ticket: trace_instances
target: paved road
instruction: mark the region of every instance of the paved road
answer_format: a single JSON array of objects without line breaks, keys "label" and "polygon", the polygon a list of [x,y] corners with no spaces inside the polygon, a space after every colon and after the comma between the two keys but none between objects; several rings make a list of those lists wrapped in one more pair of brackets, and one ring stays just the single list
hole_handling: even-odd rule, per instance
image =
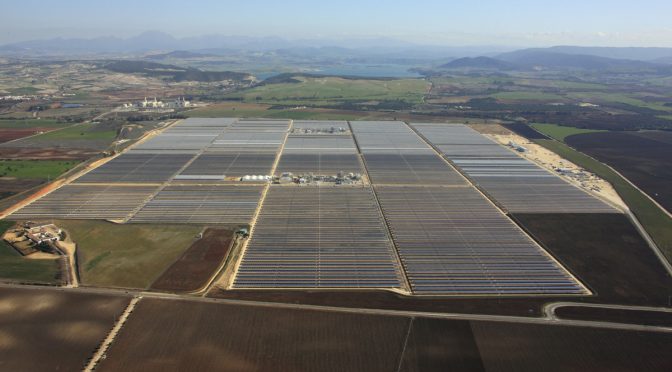
[{"label": "paved road", "polygon": [[[428,318],[441,319],[486,321],[530,324],[575,326],[638,331],[650,331],[672,333],[672,328],[667,327],[651,326],[594,321],[581,321],[561,319],[547,315],[541,318],[512,316],[473,314],[445,313],[359,308],[279,303],[243,300],[207,298],[197,296],[150,292],[143,291],[85,287],[73,288],[4,284],[0,284],[0,288],[9,288],[31,290],[45,290],[57,292],[76,292],[94,294],[135,297],[140,298],[150,298],[166,300],[217,303],[222,304],[270,308],[303,310],[326,311],[343,313],[387,316]],[[574,303],[560,302],[557,307]],[[552,303],[546,306],[553,309]],[[615,305],[603,305],[606,307]]]}]

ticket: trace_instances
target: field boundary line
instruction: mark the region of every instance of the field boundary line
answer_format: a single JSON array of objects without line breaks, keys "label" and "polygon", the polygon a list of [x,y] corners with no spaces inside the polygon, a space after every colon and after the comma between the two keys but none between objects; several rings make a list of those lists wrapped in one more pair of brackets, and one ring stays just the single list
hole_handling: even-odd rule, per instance
[{"label": "field boundary line", "polygon": [[[267,181],[264,185],[257,207],[249,225],[248,237],[243,242],[239,250],[237,259],[234,263],[233,269],[228,279],[228,283],[223,283],[225,288],[232,288],[238,271],[246,251],[247,247],[252,239],[258,218],[261,214],[266,197],[270,190],[272,181]],[[284,151],[284,148],[290,133],[293,128],[294,120],[289,119],[287,128],[284,137],[278,150],[277,149],[276,157],[269,173],[271,177],[274,177],[276,170]],[[212,281],[203,292],[203,296],[207,296],[210,291],[221,279],[225,266],[222,266],[215,276],[217,279]]]},{"label": "field boundary line", "polygon": [[361,148],[357,139],[350,121],[347,122],[355,146],[360,163],[368,181],[374,199],[384,228],[391,245],[399,269],[399,273],[405,287],[401,289],[403,294],[413,294],[413,289],[408,274],[401,258],[398,247],[393,235],[387,218],[386,217],[381,204],[375,187],[369,174],[368,166]]},{"label": "field boundary line", "polygon": [[100,346],[89,361],[83,370],[85,372],[92,372],[101,360],[106,356],[106,352],[114,341],[117,335],[133,311],[136,305],[140,301],[140,297],[133,297],[131,301],[117,321],[114,326]]},{"label": "field boundary line", "polygon": [[410,317],[410,319],[408,329],[404,339],[404,343],[401,351],[400,354],[398,366],[396,371],[401,372],[402,367],[405,359],[405,354],[410,336],[411,332],[412,332],[413,324],[415,320],[415,317]]}]

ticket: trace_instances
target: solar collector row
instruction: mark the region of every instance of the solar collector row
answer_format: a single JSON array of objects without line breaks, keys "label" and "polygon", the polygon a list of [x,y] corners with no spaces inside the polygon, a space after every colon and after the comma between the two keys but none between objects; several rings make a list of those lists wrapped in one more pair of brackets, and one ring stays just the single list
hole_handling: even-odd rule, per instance
[{"label": "solar collector row", "polygon": [[62,187],[12,214],[9,218],[16,219],[32,219],[49,218],[72,219],[110,219],[117,220],[124,219],[138,207],[144,203],[158,187],[146,186],[118,186],[96,185],[78,185],[70,184]]},{"label": "solar collector row", "polygon": [[122,154],[97,168],[87,173],[75,181],[78,183],[162,183],[168,181],[183,167],[193,158],[193,155],[185,154],[135,154],[131,152]]},{"label": "solar collector row", "polygon": [[165,187],[141,209],[133,217],[129,222],[134,223],[154,223],[158,222],[171,223],[225,224],[249,224],[255,212],[261,197],[263,186],[192,186],[177,185]]},{"label": "solar collector row", "polygon": [[276,176],[286,172],[297,174],[335,175],[340,172],[349,173],[359,173],[363,172],[354,141],[350,135],[290,135],[286,142],[276,170]]},{"label": "solar collector row", "polygon": [[272,186],[267,195],[252,238],[245,252],[234,282],[235,288],[401,288],[401,275],[394,253],[371,189],[362,187],[318,187],[314,186],[298,187]]},{"label": "solar collector row", "polygon": [[205,153],[200,155],[185,169],[179,174],[183,176],[188,175],[217,175],[229,177],[241,177],[245,175],[269,175],[276,157],[274,153]]},{"label": "solar collector row", "polygon": [[539,247],[505,216],[500,213],[481,194],[471,188],[414,187],[376,186],[376,192],[412,289],[415,294],[436,295],[504,294],[582,294],[586,291],[544,251]]},{"label": "solar collector row", "polygon": [[619,213],[613,207],[526,159],[496,143],[470,128],[460,124],[412,124],[415,128],[500,205],[508,211],[514,213]]}]

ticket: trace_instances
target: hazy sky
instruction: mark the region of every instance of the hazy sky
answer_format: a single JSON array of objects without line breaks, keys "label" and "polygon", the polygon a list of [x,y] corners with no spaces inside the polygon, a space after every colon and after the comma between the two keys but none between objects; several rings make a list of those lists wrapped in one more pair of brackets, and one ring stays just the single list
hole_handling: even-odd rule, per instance
[{"label": "hazy sky", "polygon": [[341,0],[336,1],[302,0],[194,0],[190,1],[116,0],[2,0],[0,16],[0,43],[40,38],[63,37],[132,36],[147,30],[161,30],[178,37],[213,34],[263,36],[279,36],[290,39],[315,38],[391,37],[424,44],[445,45],[489,45],[536,46],[561,44],[588,45],[672,46],[672,0],[496,0],[425,0],[403,1]]}]

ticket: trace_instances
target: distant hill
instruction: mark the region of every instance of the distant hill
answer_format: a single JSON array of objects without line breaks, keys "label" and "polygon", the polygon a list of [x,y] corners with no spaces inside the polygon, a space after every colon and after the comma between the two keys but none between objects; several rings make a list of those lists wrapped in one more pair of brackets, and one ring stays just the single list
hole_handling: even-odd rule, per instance
[{"label": "distant hill", "polygon": [[170,52],[158,54],[151,54],[145,57],[146,59],[155,60],[160,60],[173,58],[176,59],[201,58],[206,57],[212,57],[216,55],[211,54],[199,53],[188,51],[180,50]]},{"label": "distant hill", "polygon": [[469,57],[457,59],[438,67],[444,69],[485,69],[508,70],[513,70],[516,66],[508,62],[488,57],[481,56],[479,57]]},{"label": "distant hill", "polygon": [[596,56],[605,58],[634,60],[654,62],[658,60],[667,58],[672,60],[672,48],[648,47],[590,47],[568,46],[556,46],[544,49],[547,51],[558,53]]},{"label": "distant hill", "polygon": [[513,64],[521,68],[573,69],[596,70],[627,70],[658,69],[660,65],[648,62],[609,58],[589,55],[577,54],[568,54],[548,51],[547,49],[526,49],[502,54],[495,57],[496,58]]},{"label": "distant hill", "polygon": [[194,68],[177,66],[144,61],[124,61],[114,61],[103,65],[103,67],[111,71],[123,73],[138,73],[150,76],[167,78],[177,82],[186,81],[211,82],[230,80],[239,81],[252,79],[252,75],[245,73],[222,71],[204,71]]}]

